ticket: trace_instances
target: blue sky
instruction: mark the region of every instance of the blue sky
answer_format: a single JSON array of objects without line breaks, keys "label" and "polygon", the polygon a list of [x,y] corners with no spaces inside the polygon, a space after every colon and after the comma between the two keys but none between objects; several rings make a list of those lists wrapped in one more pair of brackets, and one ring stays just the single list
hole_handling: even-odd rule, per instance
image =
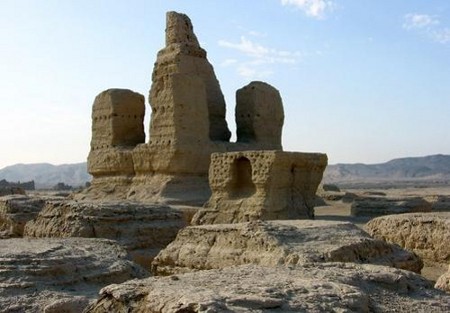
[{"label": "blue sky", "polygon": [[[280,89],[286,114],[283,136],[284,150],[328,153],[329,163],[377,163],[404,156],[418,156],[439,153],[450,154],[450,0],[329,0],[251,0],[241,1],[157,0],[151,1],[61,0],[0,0],[0,140],[1,144],[0,167],[17,163],[49,162],[56,164],[85,161],[89,150],[91,105],[96,95],[107,88],[129,88],[147,96],[151,81],[151,74],[157,51],[164,46],[165,11],[175,10],[189,15],[200,43],[208,52],[208,58],[213,65],[227,101],[227,120],[234,133],[235,90],[255,79],[265,81]],[[148,116],[145,127],[148,133]]]}]

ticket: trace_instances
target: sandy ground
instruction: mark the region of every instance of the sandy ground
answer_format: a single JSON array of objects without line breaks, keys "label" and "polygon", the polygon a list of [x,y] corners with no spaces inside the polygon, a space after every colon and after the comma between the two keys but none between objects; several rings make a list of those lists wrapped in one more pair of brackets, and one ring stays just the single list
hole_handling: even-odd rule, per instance
[{"label": "sandy ground", "polygon": [[[326,201],[327,206],[317,206],[315,209],[316,220],[348,221],[353,223],[362,228],[370,219],[370,217],[354,217],[350,215],[351,203],[346,203],[342,201]],[[410,188],[373,189],[353,189],[341,190],[343,191],[358,194],[365,194],[375,192],[381,192],[386,194],[386,196],[393,197],[418,196],[426,198],[430,198],[434,196],[450,196],[450,186],[446,187]],[[424,268],[422,270],[422,275],[432,281],[436,281],[437,278],[447,271],[448,265],[425,264]]]}]

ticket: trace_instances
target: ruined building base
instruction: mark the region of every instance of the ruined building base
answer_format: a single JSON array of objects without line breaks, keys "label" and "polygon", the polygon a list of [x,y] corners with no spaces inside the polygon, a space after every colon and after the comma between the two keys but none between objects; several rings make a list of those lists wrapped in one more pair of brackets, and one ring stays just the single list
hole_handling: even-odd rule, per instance
[{"label": "ruined building base", "polygon": [[211,194],[206,176],[178,175],[153,174],[148,176],[126,177],[128,176],[109,178],[111,177],[96,178],[92,181],[91,186],[79,193],[74,195],[74,199],[95,201],[122,200],[136,201],[146,203],[156,203],[172,205],[182,205],[200,207],[207,201]]},{"label": "ruined building base", "polygon": [[327,164],[327,156],[319,153],[305,153],[274,151],[241,151],[243,152],[214,153],[211,158],[211,164],[209,174],[209,183],[212,190],[212,195],[203,209],[199,210],[194,217],[191,223],[195,225],[204,224],[218,224],[237,223],[258,220],[310,219],[314,217],[314,204],[316,190],[322,178],[323,172]]}]

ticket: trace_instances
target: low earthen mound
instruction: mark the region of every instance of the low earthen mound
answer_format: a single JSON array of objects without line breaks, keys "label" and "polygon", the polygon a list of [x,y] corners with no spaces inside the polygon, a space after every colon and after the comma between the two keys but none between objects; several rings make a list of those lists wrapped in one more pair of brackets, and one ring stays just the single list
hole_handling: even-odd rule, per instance
[{"label": "low earthen mound", "polygon": [[186,226],[188,222],[189,216],[184,216],[184,212],[164,205],[134,203],[128,202],[93,203],[73,201],[55,201],[47,203],[36,219],[26,224],[24,235],[30,237],[76,237],[113,239],[126,249],[137,263],[148,266],[155,255],[176,237],[178,230]]},{"label": "low earthen mound", "polygon": [[430,212],[432,208],[429,202],[420,197],[399,198],[377,197],[360,197],[354,199],[351,208],[351,216],[369,216],[373,217],[385,215],[421,212]]},{"label": "low earthen mound", "polygon": [[100,239],[70,238],[64,239],[21,239],[0,239],[0,312],[81,312],[86,305],[95,298],[101,288],[112,283],[120,283],[133,278],[142,278],[148,275],[143,269],[127,259],[127,254],[125,250],[112,241]]},{"label": "low earthen mound", "polygon": [[450,296],[433,288],[429,282],[417,274],[388,267],[371,265],[360,265],[348,263],[326,263],[324,264],[312,264],[297,268],[288,268],[284,267],[268,268],[255,265],[250,265],[190,273],[167,277],[153,277],[142,280],[134,280],[118,285],[113,285],[103,288],[96,303],[86,309],[85,313],[118,312],[275,312],[448,312],[450,308]]},{"label": "low earthen mound", "polygon": [[27,222],[35,218],[44,206],[45,200],[39,198],[35,198],[23,195],[11,195],[9,196],[0,197],[0,238],[4,239],[5,238],[22,237],[23,235],[24,227]]},{"label": "low earthen mound", "polygon": [[415,253],[422,258],[425,262],[450,264],[450,212],[440,212],[438,213],[416,213],[384,216],[373,219],[366,224],[364,228],[369,234],[378,239],[384,240],[388,242],[396,244],[406,249]]},{"label": "low earthen mound", "polygon": [[374,240],[363,231],[351,223],[322,221],[299,220],[289,221],[270,221],[233,224],[224,224],[193,226],[185,228],[179,232],[176,239],[157,255],[152,264],[152,272],[156,275],[163,275],[193,271],[218,268],[251,263],[274,267],[278,265],[300,265],[312,262],[349,262],[381,264],[419,272],[423,265],[420,259],[415,255],[397,247],[379,240]]}]

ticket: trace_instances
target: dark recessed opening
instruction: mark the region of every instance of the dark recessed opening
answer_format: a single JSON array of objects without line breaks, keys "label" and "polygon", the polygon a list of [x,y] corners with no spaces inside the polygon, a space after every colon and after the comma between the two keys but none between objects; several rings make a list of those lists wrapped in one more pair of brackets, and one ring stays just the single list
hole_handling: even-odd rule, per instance
[{"label": "dark recessed opening", "polygon": [[252,180],[252,168],[251,163],[248,159],[244,157],[240,157],[233,162],[232,174],[231,191],[231,197],[236,198],[243,198],[248,197],[255,193],[256,189],[255,185]]}]

